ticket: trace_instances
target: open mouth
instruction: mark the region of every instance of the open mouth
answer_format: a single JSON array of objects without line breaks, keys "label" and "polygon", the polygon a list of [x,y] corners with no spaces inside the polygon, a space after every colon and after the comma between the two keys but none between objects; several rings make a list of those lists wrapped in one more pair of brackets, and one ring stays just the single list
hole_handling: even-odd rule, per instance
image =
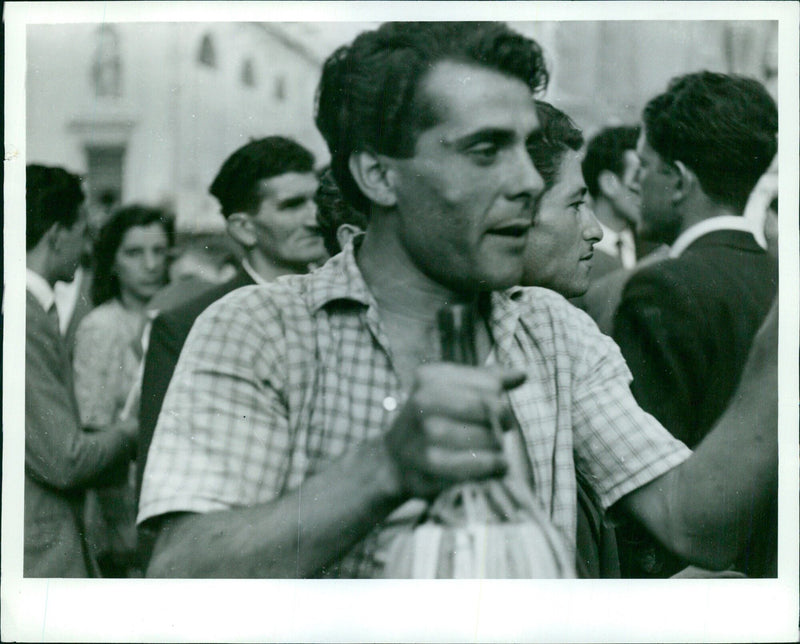
[{"label": "open mouth", "polygon": [[531,226],[530,222],[518,223],[510,224],[490,229],[489,234],[515,238],[524,237],[528,232]]}]

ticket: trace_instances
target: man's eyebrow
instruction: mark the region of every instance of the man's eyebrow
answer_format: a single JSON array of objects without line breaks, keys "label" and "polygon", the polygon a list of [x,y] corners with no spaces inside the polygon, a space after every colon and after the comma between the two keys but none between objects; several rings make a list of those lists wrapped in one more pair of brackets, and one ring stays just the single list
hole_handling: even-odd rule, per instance
[{"label": "man's eyebrow", "polygon": [[588,187],[584,185],[578,188],[571,192],[568,196],[568,200],[585,197],[588,191]]},{"label": "man's eyebrow", "polygon": [[464,149],[478,143],[489,142],[499,145],[503,145],[511,143],[515,135],[512,130],[500,128],[485,128],[451,140],[443,139],[442,143],[446,146],[460,149]]},{"label": "man's eyebrow", "polygon": [[301,205],[307,201],[309,197],[305,195],[295,195],[278,201],[278,208],[287,208]]},{"label": "man's eyebrow", "polygon": [[526,146],[531,147],[543,143],[546,139],[545,133],[543,129],[540,127],[531,132],[526,139]]}]

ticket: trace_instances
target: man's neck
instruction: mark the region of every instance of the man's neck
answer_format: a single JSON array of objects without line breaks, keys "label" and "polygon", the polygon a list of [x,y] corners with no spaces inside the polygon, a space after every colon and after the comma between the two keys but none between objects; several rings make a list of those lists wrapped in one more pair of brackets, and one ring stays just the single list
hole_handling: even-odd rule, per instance
[{"label": "man's neck", "polygon": [[705,220],[720,216],[735,216],[743,214],[731,207],[720,204],[712,200],[705,195],[701,194],[692,199],[686,201],[683,205],[682,210],[681,225],[675,239],[691,227]]},{"label": "man's neck", "polygon": [[261,253],[256,251],[247,252],[247,260],[253,270],[265,281],[270,282],[283,275],[292,274],[300,274],[307,272],[307,266],[292,266],[279,264],[266,257]]},{"label": "man's neck", "polygon": [[[396,236],[375,234],[372,221],[356,257],[361,273],[377,304],[381,323],[391,348],[392,362],[404,387],[412,387],[416,370],[421,364],[441,359],[441,339],[439,335],[437,315],[442,306],[455,303],[478,305],[478,292],[467,296],[457,294],[424,274],[412,261],[400,246]],[[491,348],[491,339],[486,325],[475,323],[474,328],[475,335],[472,340],[478,365],[483,363]]]},{"label": "man's neck", "polygon": [[606,198],[600,196],[595,200],[593,210],[595,215],[599,222],[611,230],[618,233],[630,227],[627,221],[617,213],[613,206]]},{"label": "man's neck", "polygon": [[26,252],[26,268],[30,270],[43,278],[53,288],[57,279],[49,274],[47,257],[34,249],[34,250]]},{"label": "man's neck", "polygon": [[403,318],[422,324],[429,324],[435,321],[438,310],[447,304],[462,303],[473,303],[477,301],[478,293],[466,295],[458,294],[432,279],[421,271],[402,248],[394,235],[382,235],[371,228],[365,235],[357,256],[357,262],[364,278],[382,313],[395,317]]}]

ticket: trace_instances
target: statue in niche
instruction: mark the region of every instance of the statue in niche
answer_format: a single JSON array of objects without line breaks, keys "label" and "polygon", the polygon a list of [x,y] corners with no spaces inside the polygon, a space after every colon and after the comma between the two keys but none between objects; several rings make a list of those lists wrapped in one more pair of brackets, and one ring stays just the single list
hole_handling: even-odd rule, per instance
[{"label": "statue in niche", "polygon": [[96,41],[92,66],[92,74],[95,96],[100,97],[119,97],[121,93],[121,60],[119,48],[119,36],[111,26],[103,25],[96,31]]}]

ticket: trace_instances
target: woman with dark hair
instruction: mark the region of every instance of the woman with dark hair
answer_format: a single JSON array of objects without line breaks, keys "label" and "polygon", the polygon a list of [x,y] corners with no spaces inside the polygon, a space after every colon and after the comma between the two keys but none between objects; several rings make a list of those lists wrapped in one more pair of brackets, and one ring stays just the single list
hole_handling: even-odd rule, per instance
[{"label": "woman with dark hair", "polygon": [[[132,204],[115,211],[103,226],[94,248],[95,272],[92,293],[95,309],[84,318],[77,329],[74,356],[75,391],[83,423],[88,426],[102,426],[138,415],[139,368],[143,354],[142,335],[146,320],[146,307],[152,297],[167,282],[168,256],[174,241],[174,225],[171,216],[159,209]],[[136,536],[135,519],[134,470],[115,475],[108,486],[91,491],[88,496],[85,513],[87,540],[94,552],[104,576],[119,577],[139,575],[135,561]]]}]

